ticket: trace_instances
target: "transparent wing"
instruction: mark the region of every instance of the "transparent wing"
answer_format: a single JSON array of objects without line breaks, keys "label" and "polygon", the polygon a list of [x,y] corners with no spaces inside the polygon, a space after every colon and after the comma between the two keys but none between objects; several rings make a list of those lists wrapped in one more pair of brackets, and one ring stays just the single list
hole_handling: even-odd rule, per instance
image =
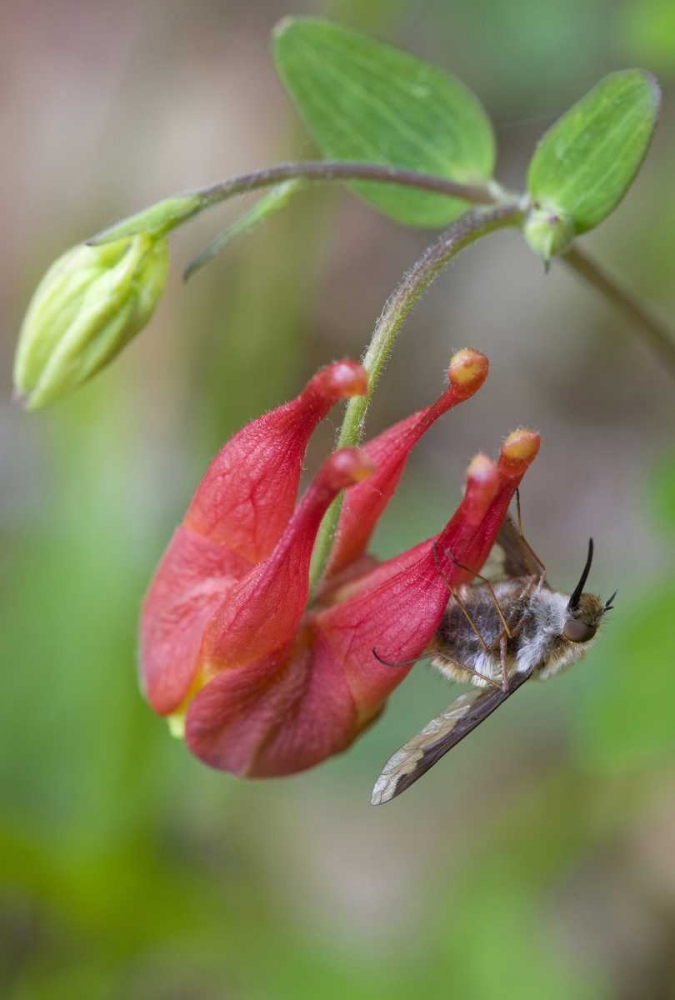
[{"label": "transparent wing", "polygon": [[509,578],[505,566],[506,562],[506,554],[504,549],[497,541],[493,546],[488,557],[481,570],[481,575],[494,584],[501,582]]},{"label": "transparent wing", "polygon": [[481,573],[493,582],[501,580],[539,575],[542,571],[542,565],[527,543],[523,538],[511,517],[507,516],[501,527],[495,544],[486,563],[487,570],[483,569]]},{"label": "transparent wing", "polygon": [[503,567],[506,578],[521,577],[533,574],[533,561],[527,550],[520,533],[509,514],[504,521],[497,537],[497,544],[503,553]]},{"label": "transparent wing", "polygon": [[423,730],[404,745],[387,761],[373,789],[371,800],[373,805],[382,804],[401,794],[431,768],[436,762],[487,718],[531,676],[530,672],[513,675],[508,690],[476,689],[459,697],[443,712],[426,725]]}]

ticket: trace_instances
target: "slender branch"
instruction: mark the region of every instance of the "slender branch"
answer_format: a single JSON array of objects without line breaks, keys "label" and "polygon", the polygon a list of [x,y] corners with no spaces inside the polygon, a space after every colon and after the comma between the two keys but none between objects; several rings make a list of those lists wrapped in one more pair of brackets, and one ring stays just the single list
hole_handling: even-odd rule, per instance
[{"label": "slender branch", "polygon": [[608,301],[636,323],[651,349],[675,377],[675,335],[662,321],[652,314],[635,295],[621,286],[583,250],[574,245],[563,255],[563,260],[568,266],[592,285]]},{"label": "slender branch", "polygon": [[379,164],[325,160],[281,164],[235,177],[208,187],[167,198],[107,228],[87,241],[91,246],[136,235],[141,232],[155,232],[165,234],[195,217],[208,208],[234,196],[277,185],[292,179],[303,179],[308,182],[339,182],[362,181],[401,186],[449,197],[476,204],[514,203],[513,198],[493,182],[487,185],[462,184],[439,176]]},{"label": "slender branch", "polygon": [[285,180],[301,178],[311,181],[366,181],[397,185],[440,194],[479,204],[492,204],[495,200],[493,191],[484,185],[466,185],[441,177],[411,170],[401,169],[385,165],[344,161],[309,161],[281,164],[236,177],[197,192],[201,197],[204,208],[235,195],[274,185]]},{"label": "slender branch", "polygon": [[[370,401],[399,332],[407,316],[425,291],[444,268],[459,252],[480,238],[498,229],[517,226],[521,223],[523,211],[515,205],[504,205],[491,209],[480,209],[467,213],[451,226],[427,249],[403,278],[388,300],[376,325],[369,345],[361,361],[368,372],[369,384],[367,396],[352,398],[347,406],[338,442],[339,448],[357,446],[362,439],[365,417]],[[341,508],[341,498],[338,498],[329,509],[323,520],[314,550],[311,575],[312,587],[317,588],[328,562]]]}]

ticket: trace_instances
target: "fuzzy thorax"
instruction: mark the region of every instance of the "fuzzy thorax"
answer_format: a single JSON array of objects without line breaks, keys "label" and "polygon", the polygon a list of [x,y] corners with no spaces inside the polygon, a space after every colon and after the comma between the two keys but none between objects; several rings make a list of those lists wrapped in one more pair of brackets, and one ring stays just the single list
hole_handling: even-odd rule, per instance
[{"label": "fuzzy thorax", "polygon": [[[563,634],[570,617],[569,596],[537,585],[532,579],[522,578],[496,584],[494,590],[501,611],[513,635],[505,639],[502,619],[488,587],[483,585],[461,587],[458,593],[459,601],[452,599],[430,650],[433,665],[452,680],[484,687],[490,682],[502,684],[502,654],[505,661],[507,678],[519,673],[530,673],[539,679],[547,679],[581,659],[595,640],[574,643]],[[602,615],[603,606],[597,597],[585,593],[573,617],[596,627]]]}]

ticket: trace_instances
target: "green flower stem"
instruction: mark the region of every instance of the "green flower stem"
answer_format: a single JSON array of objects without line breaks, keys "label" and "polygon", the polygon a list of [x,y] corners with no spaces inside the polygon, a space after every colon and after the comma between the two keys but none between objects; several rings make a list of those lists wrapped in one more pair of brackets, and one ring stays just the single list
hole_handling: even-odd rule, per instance
[{"label": "green flower stem", "polygon": [[500,189],[495,185],[476,185],[464,184],[430,174],[378,164],[341,161],[308,161],[281,164],[235,177],[209,187],[166,199],[104,230],[87,242],[94,245],[150,231],[164,234],[190,220],[205,210],[234,196],[277,185],[292,179],[329,182],[369,181],[406,187],[439,194],[477,204],[493,204],[500,198]]},{"label": "green flower stem", "polygon": [[491,189],[484,185],[467,185],[434,175],[377,164],[342,161],[309,161],[296,163],[280,164],[226,181],[199,192],[204,208],[238,194],[277,184],[282,181],[299,178],[311,181],[370,181],[393,184],[446,195],[473,203],[490,204],[494,202],[494,196]]},{"label": "green flower stem", "polygon": [[[437,276],[459,252],[480,238],[502,228],[520,226],[523,216],[522,209],[513,205],[503,205],[492,209],[479,209],[464,215],[452,225],[428,248],[407,273],[388,300],[376,325],[369,345],[362,359],[369,378],[368,394],[364,396],[352,398],[347,406],[337,444],[339,448],[357,446],[362,438],[366,413],[372,396],[402,325],[415,304]],[[326,513],[317,538],[312,560],[311,581],[313,591],[319,585],[329,559],[342,502],[339,496]]]},{"label": "green flower stem", "polygon": [[675,337],[668,327],[652,314],[638,298],[620,285],[583,250],[574,244],[562,257],[565,263],[588,282],[608,301],[636,323],[642,332],[643,337],[657,357],[675,377]]}]

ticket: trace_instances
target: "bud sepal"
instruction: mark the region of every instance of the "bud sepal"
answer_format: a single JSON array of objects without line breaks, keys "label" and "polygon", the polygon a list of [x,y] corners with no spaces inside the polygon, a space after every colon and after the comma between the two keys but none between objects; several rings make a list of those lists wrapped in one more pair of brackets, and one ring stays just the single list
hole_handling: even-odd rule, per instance
[{"label": "bud sepal", "polygon": [[28,410],[33,410],[52,404],[90,378],[118,354],[122,349],[150,320],[164,289],[169,261],[168,246],[165,239],[144,234],[100,246],[79,245],[64,253],[47,271],[33,296],[21,328],[14,369],[15,394]]}]

